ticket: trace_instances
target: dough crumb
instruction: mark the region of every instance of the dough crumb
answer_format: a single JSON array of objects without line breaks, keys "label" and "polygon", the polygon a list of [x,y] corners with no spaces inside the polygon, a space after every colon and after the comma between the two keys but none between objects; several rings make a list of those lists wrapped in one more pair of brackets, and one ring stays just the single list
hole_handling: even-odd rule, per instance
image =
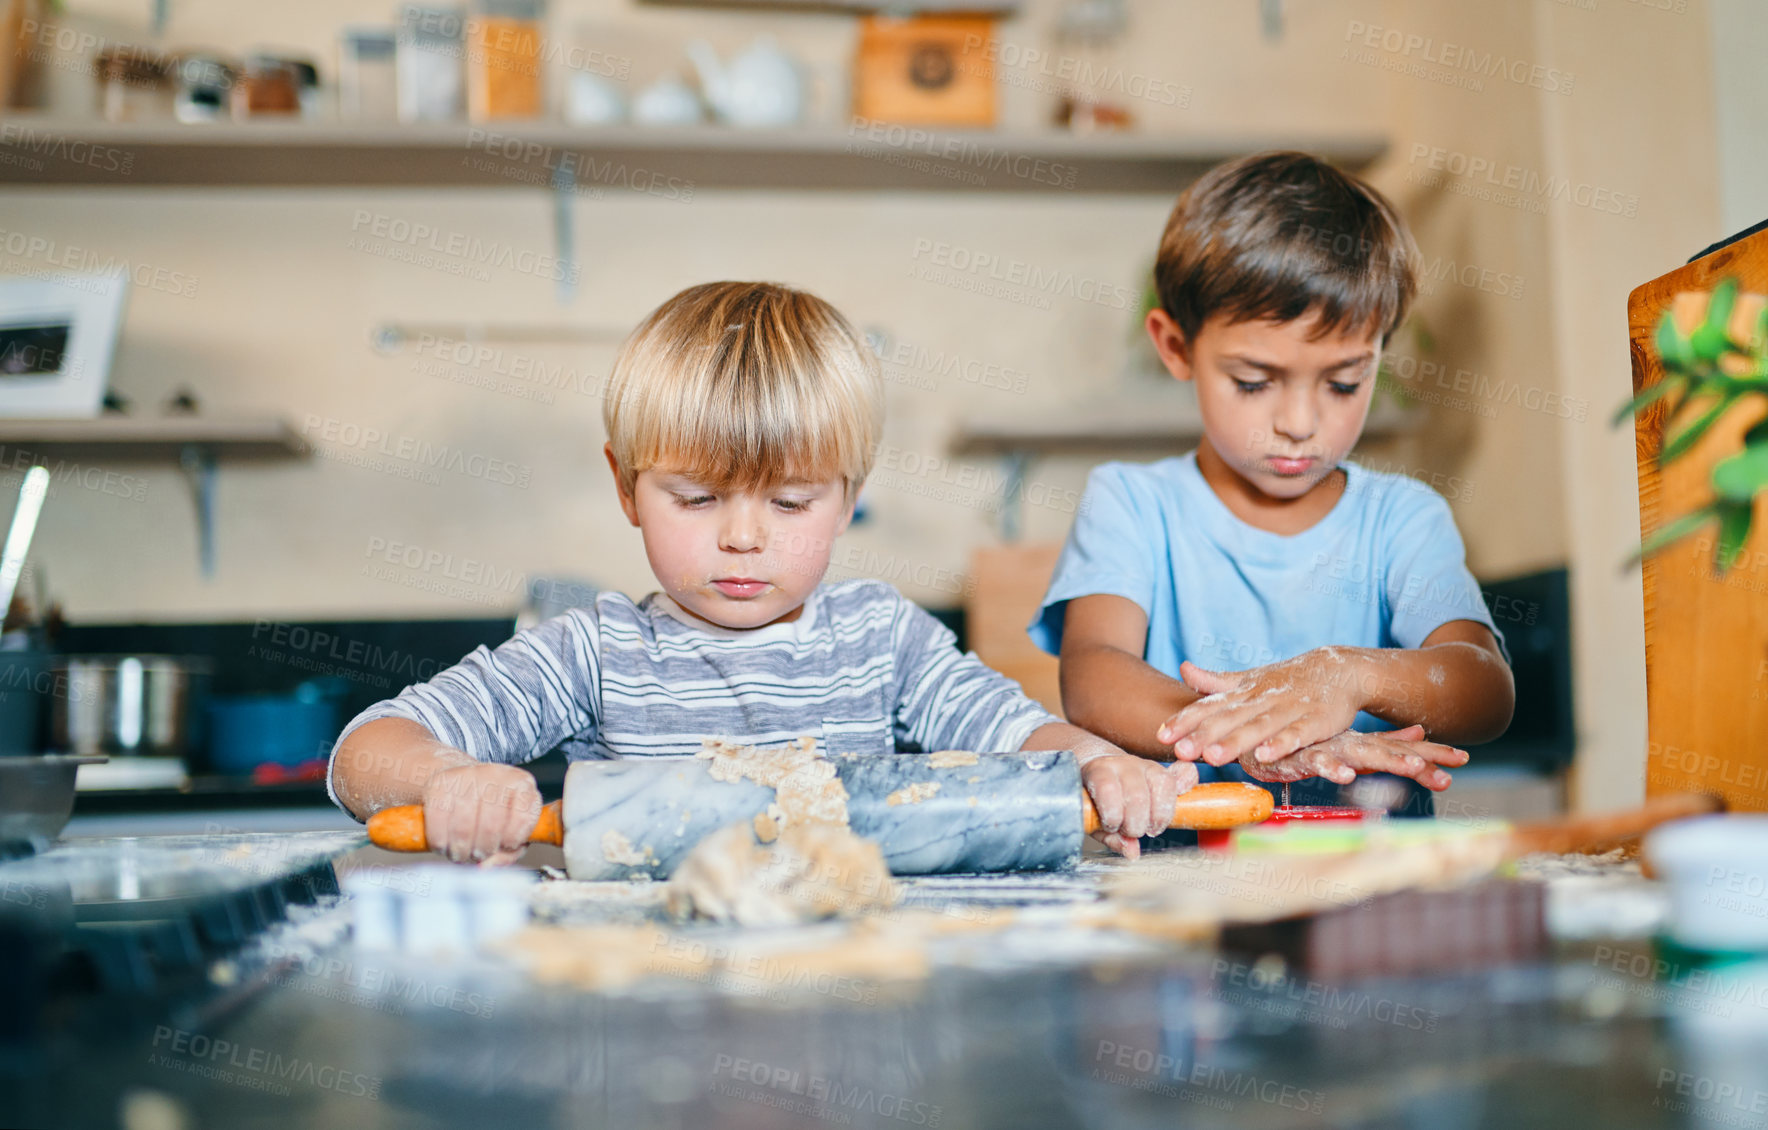
[{"label": "dough crumb", "polygon": [[531,926],[497,945],[496,949],[514,955],[538,981],[597,991],[618,989],[647,978],[658,976],[701,982],[711,981],[714,969],[705,945],[672,944],[671,936],[655,924],[636,925],[558,926]]},{"label": "dough crumb", "polygon": [[972,766],[977,764],[979,760],[978,754],[974,751],[952,750],[936,751],[930,755],[928,763],[931,768],[942,769]]},{"label": "dough crumb", "polygon": [[937,782],[920,782],[888,794],[886,801],[887,805],[894,806],[909,804],[918,804],[937,794],[942,786]]},{"label": "dough crumb", "polygon": [[756,839],[762,843],[771,843],[777,839],[780,831],[777,805],[770,805],[769,810],[756,814],[753,819],[753,826]]},{"label": "dough crumb", "polygon": [[813,824],[789,826],[771,843],[758,842],[749,823],[738,823],[725,827],[699,843],[675,871],[667,887],[667,906],[676,919],[697,918],[755,926],[780,926],[833,917],[850,917],[894,906],[898,895],[879,845],[857,836],[843,825]]},{"label": "dough crumb", "polygon": [[642,851],[635,847],[623,833],[616,829],[609,829],[602,835],[601,844],[603,857],[607,862],[637,867],[643,867],[654,861],[655,856],[648,844]]}]

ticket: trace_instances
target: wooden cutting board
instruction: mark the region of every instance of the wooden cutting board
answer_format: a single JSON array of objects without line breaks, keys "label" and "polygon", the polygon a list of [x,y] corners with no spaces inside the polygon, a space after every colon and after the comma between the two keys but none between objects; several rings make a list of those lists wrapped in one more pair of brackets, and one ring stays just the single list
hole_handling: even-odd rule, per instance
[{"label": "wooden cutting board", "polygon": [[[1647,796],[1694,789],[1718,793],[1737,811],[1768,811],[1768,501],[1758,500],[1755,521],[1744,559],[1721,580],[1712,576],[1713,534],[1697,535],[1654,556],[1642,566],[1649,728]],[[1664,311],[1676,308],[1679,323],[1701,317],[1707,291],[1727,277],[1738,277],[1743,292],[1768,292],[1768,230],[1739,241],[1634,289],[1628,308],[1634,392],[1662,378],[1652,341]],[[1667,408],[1660,400],[1634,422],[1642,535],[1710,501],[1709,475],[1716,461],[1739,449],[1741,434],[1760,417],[1760,410],[1728,413],[1692,450],[1661,472],[1655,460],[1664,438]]]}]

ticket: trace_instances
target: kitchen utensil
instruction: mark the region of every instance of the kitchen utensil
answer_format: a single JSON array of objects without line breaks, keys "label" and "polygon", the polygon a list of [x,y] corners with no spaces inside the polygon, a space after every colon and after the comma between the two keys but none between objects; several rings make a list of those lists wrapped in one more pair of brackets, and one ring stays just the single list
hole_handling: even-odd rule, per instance
[{"label": "kitchen utensil", "polygon": [[70,817],[75,797],[75,784],[79,765],[105,762],[106,758],[99,756],[48,755],[44,756],[0,758],[0,855],[41,850],[56,838]]},{"label": "kitchen utensil", "polygon": [[363,950],[401,950],[413,954],[461,953],[484,948],[519,931],[528,922],[530,889],[538,877],[535,872],[510,869],[466,869],[446,864],[420,864],[398,870],[398,879],[390,882],[387,868],[353,872],[343,877],[341,885],[353,904],[354,943]]},{"label": "kitchen utensil", "polygon": [[44,751],[41,739],[45,705],[54,687],[51,671],[52,655],[46,651],[30,650],[2,650],[0,654],[0,757],[40,755]]},{"label": "kitchen utensil", "polygon": [[[1256,827],[1267,829],[1290,823],[1345,822],[1361,822],[1370,815],[1366,810],[1349,806],[1293,806],[1288,803],[1288,783],[1283,783],[1283,803],[1276,805],[1270,816]],[[1227,850],[1232,844],[1236,832],[1232,829],[1212,829],[1198,831],[1198,847],[1208,850]]]},{"label": "kitchen utensil", "polygon": [[795,125],[802,117],[805,97],[804,81],[798,63],[781,49],[774,39],[766,35],[758,37],[749,47],[725,63],[706,40],[694,40],[685,45],[687,53],[695,67],[707,102],[721,120],[734,126],[760,128]]},{"label": "kitchen utensil", "polygon": [[651,125],[686,125],[698,123],[703,120],[703,107],[699,97],[679,76],[671,74],[662,77],[643,89],[633,98],[632,117],[636,123]]},{"label": "kitchen utensil", "polygon": [[[1331,913],[1397,891],[1468,883],[1492,877],[1511,861],[1533,853],[1596,852],[1616,845],[1662,824],[1709,814],[1722,802],[1707,794],[1674,794],[1629,810],[1514,825],[1504,821],[1380,820],[1355,823],[1322,821],[1290,824],[1271,830],[1259,826],[1235,832],[1235,862],[1210,852],[1168,853],[1144,868],[1126,871],[1112,882],[1112,894],[1161,924],[1162,929],[1207,932],[1225,926]],[[1494,921],[1474,919],[1466,922],[1466,930],[1492,929]]]},{"label": "kitchen utensil", "polygon": [[33,466],[26,474],[21,485],[19,499],[13,515],[4,547],[0,552],[0,617],[10,608],[49,485],[50,473],[44,466]]},{"label": "kitchen utensil", "polygon": [[[806,756],[781,776],[782,763],[706,757],[573,762],[566,774],[563,799],[544,808],[530,841],[563,845],[569,874],[575,879],[625,879],[644,874],[664,878],[702,838],[735,822],[770,820],[772,807],[843,793],[848,825],[857,835],[877,842],[894,874],[1050,869],[1078,861],[1083,837],[1098,829],[1098,818],[1073,755],[1064,751],[968,755]],[[1178,798],[1174,827],[1213,828],[1253,823],[1271,814],[1272,797],[1265,789],[1236,781],[1199,785]],[[386,808],[367,821],[372,842],[389,850],[426,851],[422,806]],[[758,783],[748,772],[778,781],[777,787]]]},{"label": "kitchen utensil", "polygon": [[56,748],[82,755],[104,753],[181,757],[199,748],[211,666],[205,658],[162,655],[71,655],[55,659],[55,693],[52,699],[52,732]]}]

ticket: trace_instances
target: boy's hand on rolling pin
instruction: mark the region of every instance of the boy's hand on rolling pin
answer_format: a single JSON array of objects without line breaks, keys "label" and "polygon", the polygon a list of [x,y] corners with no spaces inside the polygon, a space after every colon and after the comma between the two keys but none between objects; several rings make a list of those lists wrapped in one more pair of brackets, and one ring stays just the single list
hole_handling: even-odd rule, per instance
[{"label": "boy's hand on rolling pin", "polygon": [[1259,762],[1274,762],[1350,729],[1362,705],[1356,662],[1339,648],[1327,647],[1307,651],[1293,658],[1239,672],[1217,673],[1185,661],[1180,674],[1191,688],[1204,696],[1165,721],[1155,736],[1164,744],[1172,744],[1178,760],[1201,760],[1218,767],[1251,755]]},{"label": "boy's hand on rolling pin", "polygon": [[1081,777],[1099,815],[1101,828],[1094,836],[1107,847],[1132,860],[1140,857],[1140,837],[1160,834],[1170,825],[1179,796],[1198,783],[1197,767],[1185,762],[1166,764],[1119,752],[1098,754],[1081,762]]},{"label": "boy's hand on rolling pin", "polygon": [[1464,750],[1424,740],[1424,728],[1418,724],[1391,731],[1375,732],[1346,731],[1272,762],[1260,761],[1249,752],[1240,758],[1239,765],[1254,779],[1270,782],[1293,782],[1309,777],[1322,777],[1344,786],[1361,773],[1385,772],[1413,779],[1432,791],[1442,791],[1450,786],[1451,778],[1440,766],[1460,767],[1470,758]]},{"label": "boy's hand on rolling pin", "polygon": [[431,850],[457,863],[470,861],[498,865],[512,863],[521,856],[543,807],[533,774],[510,764],[476,763],[439,770],[428,777],[423,793],[425,835]]}]

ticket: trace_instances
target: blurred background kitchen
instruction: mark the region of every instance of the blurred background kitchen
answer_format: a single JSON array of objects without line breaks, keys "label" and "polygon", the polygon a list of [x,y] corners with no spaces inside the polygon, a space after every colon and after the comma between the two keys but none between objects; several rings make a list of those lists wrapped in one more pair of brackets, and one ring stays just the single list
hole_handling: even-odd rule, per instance
[{"label": "blurred background kitchen", "polygon": [[602,586],[645,593],[653,581],[602,458],[601,392],[616,343],[640,316],[683,286],[719,277],[776,279],[823,294],[863,326],[884,360],[890,422],[860,520],[837,551],[832,576],[882,576],[949,620],[982,655],[1052,699],[1054,661],[1032,655],[1021,630],[1094,462],[1183,452],[1197,436],[1182,390],[1156,371],[1138,330],[1153,252],[1174,196],[1210,163],[1271,146],[1306,148],[1363,173],[1398,202],[1420,240],[1423,293],[1391,356],[1359,460],[1427,481],[1449,500],[1518,669],[1518,722],[1446,794],[1447,815],[1517,815],[1635,803],[1647,786],[1641,576],[1621,566],[1640,541],[1633,435],[1608,423],[1629,392],[1627,292],[1768,214],[1767,29],[1744,0],[1007,0],[991,5],[792,3],[484,0],[456,9],[325,1],[269,6],[208,0],[5,0],[9,110],[0,131],[0,303],[8,353],[0,403],[0,486],[10,506],[34,464],[51,472],[8,622],[7,748],[109,753],[109,764],[85,767],[70,833],[342,826],[312,775],[348,715]]}]

